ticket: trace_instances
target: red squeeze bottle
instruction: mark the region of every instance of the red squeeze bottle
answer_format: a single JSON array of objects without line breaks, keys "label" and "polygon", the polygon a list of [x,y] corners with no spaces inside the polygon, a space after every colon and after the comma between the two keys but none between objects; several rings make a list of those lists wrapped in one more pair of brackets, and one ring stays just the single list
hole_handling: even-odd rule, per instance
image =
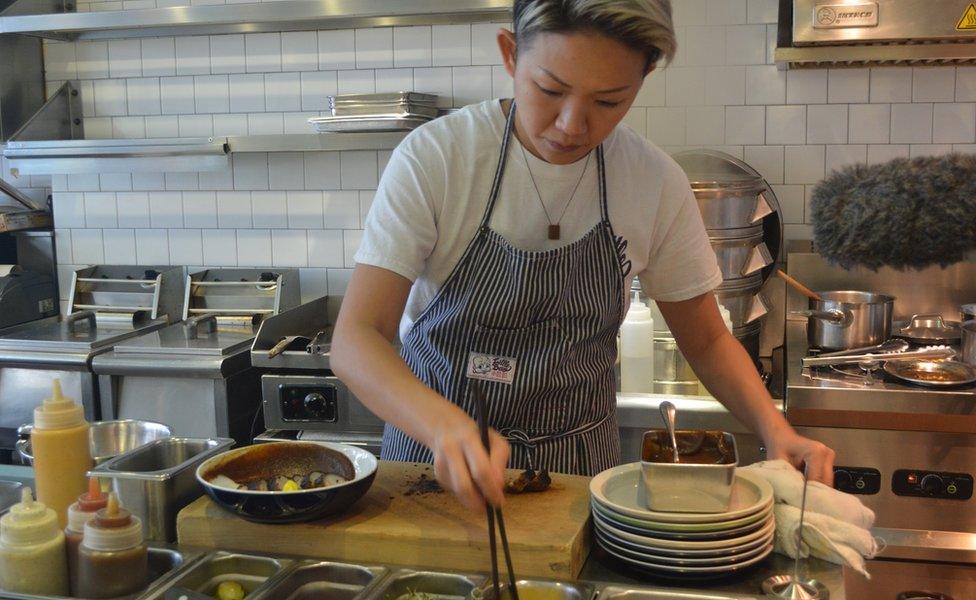
[{"label": "red squeeze bottle", "polygon": [[85,524],[83,540],[78,550],[77,581],[77,596],[87,598],[111,598],[131,594],[142,590],[146,587],[148,575],[148,555],[140,519],[121,507],[115,494],[110,492],[106,507],[98,511],[95,517]]},{"label": "red squeeze bottle", "polygon": [[96,512],[106,507],[108,499],[107,495],[102,492],[99,479],[95,478],[88,478],[88,491],[78,497],[77,501],[68,507],[67,512],[68,525],[65,529],[66,546],[71,592],[75,594],[77,583],[77,568],[79,547],[82,542],[85,524],[95,516]]}]

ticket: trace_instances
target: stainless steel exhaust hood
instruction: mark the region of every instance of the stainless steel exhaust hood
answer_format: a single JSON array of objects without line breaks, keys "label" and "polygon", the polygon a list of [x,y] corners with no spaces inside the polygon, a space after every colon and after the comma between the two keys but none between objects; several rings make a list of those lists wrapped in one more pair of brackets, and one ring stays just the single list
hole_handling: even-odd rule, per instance
[{"label": "stainless steel exhaust hood", "polygon": [[969,0],[780,0],[778,42],[775,54],[776,63],[782,68],[845,66],[976,64],[976,6]]}]

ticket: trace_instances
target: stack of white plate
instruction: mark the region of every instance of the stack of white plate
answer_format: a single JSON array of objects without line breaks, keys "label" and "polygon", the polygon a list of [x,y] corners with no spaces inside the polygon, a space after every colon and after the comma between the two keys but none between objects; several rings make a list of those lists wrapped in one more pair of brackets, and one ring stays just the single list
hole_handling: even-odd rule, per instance
[{"label": "stack of white plate", "polygon": [[773,513],[773,490],[767,481],[747,471],[737,469],[729,511],[721,513],[658,512],[647,509],[640,475],[641,463],[630,463],[606,470],[593,478],[590,485],[592,514],[596,541],[607,553],[628,566],[660,576],[673,577],[688,577],[717,576],[737,571],[759,562],[772,551],[775,528]]}]

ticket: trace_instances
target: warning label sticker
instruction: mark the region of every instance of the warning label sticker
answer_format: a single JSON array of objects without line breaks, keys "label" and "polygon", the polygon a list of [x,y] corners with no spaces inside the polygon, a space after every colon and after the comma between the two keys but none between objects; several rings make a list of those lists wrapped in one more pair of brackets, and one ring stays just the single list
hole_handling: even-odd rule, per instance
[{"label": "warning label sticker", "polygon": [[956,30],[976,30],[976,3],[971,3],[961,17],[956,26]]}]

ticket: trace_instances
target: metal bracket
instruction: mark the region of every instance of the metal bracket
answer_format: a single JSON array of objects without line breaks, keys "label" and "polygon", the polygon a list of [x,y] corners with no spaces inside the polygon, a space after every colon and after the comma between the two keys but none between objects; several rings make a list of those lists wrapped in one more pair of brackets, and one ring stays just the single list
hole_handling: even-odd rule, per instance
[{"label": "metal bracket", "polygon": [[57,141],[83,139],[84,133],[82,118],[82,105],[79,91],[74,88],[70,82],[65,82],[45,104],[19,129],[8,139],[8,145],[16,146],[18,142],[49,140]]},{"label": "metal bracket", "polygon": [[45,208],[34,206],[32,199],[25,195],[12,185],[0,178],[0,191],[28,209],[29,210],[48,210]]}]

